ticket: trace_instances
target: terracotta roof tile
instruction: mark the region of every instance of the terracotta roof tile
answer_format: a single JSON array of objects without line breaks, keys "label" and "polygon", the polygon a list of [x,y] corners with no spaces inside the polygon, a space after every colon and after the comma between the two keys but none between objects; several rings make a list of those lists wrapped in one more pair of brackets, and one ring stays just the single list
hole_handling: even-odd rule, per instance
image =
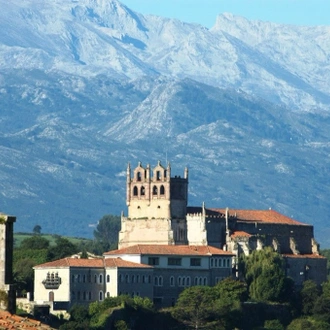
[{"label": "terracotta roof tile", "polygon": [[104,253],[104,255],[111,255],[134,254],[140,254],[145,255],[143,254],[156,255],[189,255],[193,256],[220,255],[234,255],[230,252],[228,252],[221,249],[210,246],[203,246],[181,245],[146,245],[140,244],[138,245],[131,246],[119,250],[115,250]]},{"label": "terracotta roof tile", "polygon": [[231,236],[232,238],[241,237],[249,237],[253,236],[248,233],[243,231],[236,231],[232,233]]},{"label": "terracotta roof tile", "polygon": [[124,260],[120,258],[106,258],[105,261],[105,266],[111,268],[148,268],[152,269],[153,267],[148,265],[137,263],[132,262]]},{"label": "terracotta roof tile", "polygon": [[49,262],[35,266],[34,268],[41,268],[39,267],[45,268],[49,267],[50,268],[58,268],[79,267],[89,267],[100,268],[104,267],[103,260],[103,258],[95,259],[91,259],[71,258],[65,258],[61,259]]},{"label": "terracotta roof tile", "polygon": [[[233,216],[237,218],[238,221],[242,221],[261,222],[265,223],[297,225],[303,225],[307,226],[308,225],[297,221],[278,212],[273,210],[251,210],[233,209],[229,209],[229,216]],[[212,212],[217,212],[224,217],[227,209],[206,209],[207,214],[209,210]]]},{"label": "terracotta roof tile", "polygon": [[281,256],[289,258],[300,258],[317,259],[325,259],[327,258],[323,256],[318,254],[284,254]]},{"label": "terracotta roof tile", "polygon": [[0,329],[29,329],[44,330],[48,330],[53,329],[48,325],[44,324],[39,321],[31,319],[26,317],[22,317],[14,314],[10,314],[9,312],[5,311],[0,311]]}]

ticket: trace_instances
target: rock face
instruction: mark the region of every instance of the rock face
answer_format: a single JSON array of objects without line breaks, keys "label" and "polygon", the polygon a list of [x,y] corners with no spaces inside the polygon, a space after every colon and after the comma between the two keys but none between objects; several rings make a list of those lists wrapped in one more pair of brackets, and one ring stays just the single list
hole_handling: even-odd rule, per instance
[{"label": "rock face", "polygon": [[327,218],[330,211],[329,193],[330,101],[330,27],[303,27],[248,20],[228,14],[219,15],[212,29],[171,19],[138,14],[117,1],[85,0],[80,1],[0,0],[0,84],[1,211],[17,215],[16,230],[31,231],[37,223],[42,227],[42,232],[91,236],[95,223],[106,213],[118,214],[125,209],[125,170],[128,161],[149,161],[168,160],[179,169],[187,165],[190,171],[190,205],[200,205],[204,200],[209,207],[221,207],[266,209],[270,207],[296,219],[314,225],[317,239],[324,245],[330,246]]}]

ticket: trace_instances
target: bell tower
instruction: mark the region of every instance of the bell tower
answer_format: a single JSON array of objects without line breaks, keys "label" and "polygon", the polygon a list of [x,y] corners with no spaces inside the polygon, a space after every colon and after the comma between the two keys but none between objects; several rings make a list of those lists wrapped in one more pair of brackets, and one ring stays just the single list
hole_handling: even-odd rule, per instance
[{"label": "bell tower", "polygon": [[138,244],[187,244],[186,223],[186,216],[188,189],[188,171],[186,167],[183,178],[175,176],[171,178],[171,168],[169,163],[165,168],[159,160],[157,164],[152,170],[149,164],[145,167],[139,162],[137,167],[133,170],[133,174],[129,163],[126,174],[126,201],[128,209],[128,217],[122,216],[121,226],[122,226],[119,236],[119,247],[123,247]]}]

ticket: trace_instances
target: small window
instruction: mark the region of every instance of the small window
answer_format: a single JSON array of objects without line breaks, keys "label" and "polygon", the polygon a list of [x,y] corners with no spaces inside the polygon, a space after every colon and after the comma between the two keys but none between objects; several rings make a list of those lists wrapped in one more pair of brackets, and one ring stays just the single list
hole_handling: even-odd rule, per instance
[{"label": "small window", "polygon": [[156,177],[157,181],[161,180],[161,172],[159,171],[156,172]]},{"label": "small window", "polygon": [[142,176],[141,178],[141,172],[137,172],[137,181],[141,181]]},{"label": "small window", "polygon": [[132,275],[132,283],[135,283],[135,275]]},{"label": "small window", "polygon": [[182,260],[181,258],[173,257],[169,257],[168,260],[168,265],[173,266],[181,266],[181,260]]},{"label": "small window", "polygon": [[107,283],[111,282],[110,281],[110,275],[107,275]]},{"label": "small window", "polygon": [[86,275],[84,273],[83,278],[83,283],[87,282],[86,281]]},{"label": "small window", "polygon": [[158,194],[158,190],[157,186],[153,186],[153,195],[157,195]]},{"label": "small window", "polygon": [[90,291],[89,293],[89,300],[91,300],[92,299],[92,295]]},{"label": "small window", "polygon": [[190,266],[194,266],[198,267],[196,266],[201,266],[201,258],[191,258],[190,261]]},{"label": "small window", "polygon": [[175,281],[173,276],[171,276],[170,281],[170,286],[174,286],[175,285]]},{"label": "small window", "polygon": [[129,275],[125,275],[125,282],[128,283],[129,283]]},{"label": "small window", "polygon": [[97,283],[97,275],[95,273],[94,278],[94,282]]},{"label": "small window", "polygon": [[108,291],[107,293],[107,298],[111,297],[110,296],[110,293]]},{"label": "small window", "polygon": [[164,195],[165,193],[165,189],[163,185],[161,185],[160,190],[160,195]]},{"label": "small window", "polygon": [[103,293],[101,290],[99,293],[99,300],[102,301],[103,301]]},{"label": "small window", "polygon": [[159,257],[149,257],[148,260],[148,264],[151,265],[159,265]]},{"label": "small window", "polygon": [[140,281],[140,275],[136,275],[136,283],[139,283]]},{"label": "small window", "polygon": [[138,189],[135,185],[133,189],[133,194],[134,196],[138,196]]},{"label": "small window", "polygon": [[145,194],[145,187],[142,186],[141,189],[141,196],[144,196]]},{"label": "small window", "polygon": [[101,273],[99,276],[99,283],[103,284],[101,283],[103,283],[103,276]]}]

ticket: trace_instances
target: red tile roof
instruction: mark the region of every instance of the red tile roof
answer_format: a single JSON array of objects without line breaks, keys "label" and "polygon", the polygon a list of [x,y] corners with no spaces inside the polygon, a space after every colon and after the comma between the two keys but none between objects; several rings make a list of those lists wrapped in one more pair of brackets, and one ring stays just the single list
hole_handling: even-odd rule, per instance
[{"label": "red tile roof", "polygon": [[243,231],[236,231],[232,233],[231,236],[232,238],[241,237],[249,237],[253,236],[248,233]]},{"label": "red tile roof", "polygon": [[[251,210],[233,209],[229,209],[229,216],[233,216],[237,218],[238,221],[257,222],[267,223],[272,224],[278,224],[299,225],[303,225],[307,226],[308,225],[297,221],[278,212],[273,210]],[[213,212],[217,212],[225,217],[226,209],[208,209]]]},{"label": "red tile roof", "polygon": [[153,255],[185,255],[198,256],[221,255],[233,255],[231,252],[225,251],[221,249],[210,246],[203,246],[181,245],[146,245],[141,244],[132,246],[118,250],[115,250],[104,253],[104,255],[112,255],[131,254],[146,255],[144,254]]},{"label": "red tile roof", "polygon": [[46,267],[53,268],[59,268],[78,267],[87,267],[100,268],[104,267],[103,262],[103,258],[95,259],[90,259],[72,258],[66,257],[68,258],[65,258],[49,262],[39,265],[38,265],[33,268],[48,268]]},{"label": "red tile roof", "polygon": [[282,254],[283,257],[292,258],[300,258],[317,259],[325,259],[327,258],[323,256],[318,254]]},{"label": "red tile roof", "polygon": [[10,314],[9,312],[5,311],[0,311],[0,329],[24,329],[47,330],[54,329],[49,326],[45,324],[43,324],[39,321],[31,319],[26,317],[22,317],[14,314]]},{"label": "red tile roof", "polygon": [[123,260],[120,258],[116,258],[106,259],[102,258],[94,259],[67,258],[55,260],[56,261],[49,262],[35,266],[34,268],[64,268],[75,267],[80,268],[78,267],[86,268],[84,267],[93,268],[102,268],[106,267],[115,268],[115,267],[120,268],[152,268],[150,266]]},{"label": "red tile roof", "polygon": [[108,268],[148,268],[152,269],[153,267],[148,265],[132,262],[124,260],[120,258],[106,258],[105,261],[105,266]]}]

